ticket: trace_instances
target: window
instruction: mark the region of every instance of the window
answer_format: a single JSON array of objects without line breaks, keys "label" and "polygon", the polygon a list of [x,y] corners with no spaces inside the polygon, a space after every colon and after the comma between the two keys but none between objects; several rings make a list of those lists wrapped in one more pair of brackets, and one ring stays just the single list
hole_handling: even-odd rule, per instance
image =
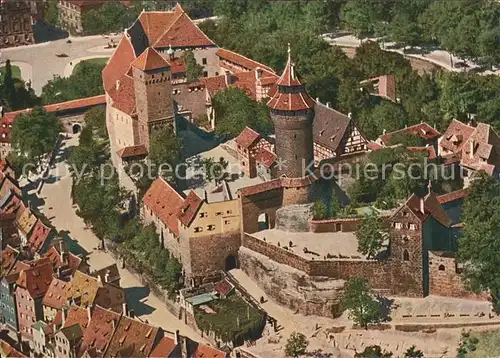
[{"label": "window", "polygon": [[212,231],[215,230],[215,225],[208,225],[207,228],[208,231]]},{"label": "window", "polygon": [[200,218],[203,218],[208,216],[206,212],[201,212],[199,215]]},{"label": "window", "polygon": [[227,210],[227,214],[232,214],[232,210]]},{"label": "window", "polygon": [[194,230],[195,233],[198,233],[203,231],[202,227],[195,227]]},{"label": "window", "polygon": [[438,270],[441,271],[445,271],[445,266],[441,264],[440,266],[439,264]]},{"label": "window", "polygon": [[205,65],[207,64],[207,59],[206,58],[202,58],[202,64]]},{"label": "window", "polygon": [[403,252],[403,261],[408,261],[410,260],[410,256],[408,250],[405,249]]},{"label": "window", "polygon": [[226,225],[230,224],[230,220],[225,220],[224,223]]},{"label": "window", "polygon": [[208,72],[206,71],[203,72],[203,77],[208,77]]},{"label": "window", "polygon": [[223,215],[223,212],[218,212],[217,211],[216,216],[220,216]]},{"label": "window", "polygon": [[417,225],[413,224],[408,225],[411,227],[409,227],[410,229],[411,230],[415,231],[416,230],[416,226]]}]

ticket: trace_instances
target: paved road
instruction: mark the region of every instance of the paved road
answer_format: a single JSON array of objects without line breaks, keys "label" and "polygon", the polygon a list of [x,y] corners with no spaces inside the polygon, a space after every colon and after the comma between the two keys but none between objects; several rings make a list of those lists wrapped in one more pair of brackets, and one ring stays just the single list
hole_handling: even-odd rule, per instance
[{"label": "paved road", "polygon": [[[65,68],[76,59],[98,57],[109,57],[113,52],[104,48],[110,40],[110,37],[99,36],[79,37],[76,38],[70,37],[72,43],[67,43],[68,39],[64,39],[45,43],[30,45],[4,49],[1,50],[1,62],[9,59],[16,65],[20,64],[23,79],[27,81],[31,80],[35,92],[39,95],[43,86],[56,75],[64,76]],[[56,57],[60,53],[65,53],[69,57]],[[116,42],[119,41],[120,35],[112,37]]]},{"label": "paved road", "polygon": [[[99,251],[92,252],[94,248],[98,246],[99,240],[86,226],[81,218],[75,214],[75,210],[72,206],[71,192],[72,178],[68,171],[68,165],[64,158],[68,153],[67,149],[77,145],[78,138],[74,137],[64,142],[59,154],[62,158],[51,171],[54,180],[48,180],[44,186],[40,196],[45,201],[40,208],[58,230],[68,230],[70,236],[78,242],[86,251],[90,252],[89,261],[92,270],[100,269],[115,262],[110,254]],[[158,298],[148,292],[141,284],[129,271],[120,269],[121,279],[121,286],[125,289],[129,307],[133,309],[137,316],[144,320],[173,332],[178,329],[182,334],[199,341],[203,340],[197,333],[185,325],[169,312]]]},{"label": "paved road", "polygon": [[[444,50],[435,50],[422,55],[403,53],[402,49],[390,48],[395,44],[393,43],[388,42],[380,44],[387,50],[397,52],[406,56],[418,58],[427,61],[431,62],[450,71],[461,72],[464,70],[453,67],[452,63],[454,64],[460,61],[464,61],[461,58],[455,56]],[[359,39],[351,35],[333,38],[326,36],[329,34],[324,34],[323,37],[327,42],[342,47],[358,47],[361,43]],[[500,71],[494,72],[486,71],[482,74],[493,74],[500,75]],[[470,61],[465,61],[472,68],[476,67],[477,65]]]}]

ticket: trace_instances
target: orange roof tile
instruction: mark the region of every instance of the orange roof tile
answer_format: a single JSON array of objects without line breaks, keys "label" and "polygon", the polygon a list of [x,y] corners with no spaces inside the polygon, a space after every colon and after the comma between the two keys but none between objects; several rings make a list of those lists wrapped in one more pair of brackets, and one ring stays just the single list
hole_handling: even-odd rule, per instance
[{"label": "orange roof tile", "polygon": [[18,258],[19,252],[19,251],[15,249],[8,245],[2,250],[1,257],[1,273],[2,277],[9,274],[9,273],[14,266]]},{"label": "orange roof tile", "polygon": [[50,239],[55,233],[52,228],[47,226],[39,219],[37,219],[36,223],[28,240],[28,245],[30,249],[34,252],[39,252],[42,248],[48,239]]},{"label": "orange roof tile", "polygon": [[106,104],[106,95],[97,95],[97,96],[82,98],[73,100],[44,106],[44,109],[48,112],[56,112],[68,110],[77,109],[96,106],[98,105],[102,105]]},{"label": "orange roof tile", "polygon": [[243,130],[238,136],[235,140],[237,144],[244,148],[248,148],[249,147],[259,139],[260,139],[260,134],[251,128],[247,126]]},{"label": "orange roof tile", "polygon": [[103,285],[96,278],[85,274],[80,271],[76,271],[72,280],[71,283],[70,289],[68,293],[68,299],[79,299],[81,306],[92,305],[95,299],[98,289]]},{"label": "orange roof tile", "polygon": [[181,207],[178,212],[178,217],[182,224],[188,227],[196,215],[203,201],[193,190],[191,190],[184,201],[183,205]]},{"label": "orange roof tile", "polygon": [[181,58],[175,58],[170,60],[172,74],[181,73],[185,73],[186,69],[184,60]]},{"label": "orange roof tile", "polygon": [[257,160],[255,161],[262,163],[265,167],[270,168],[275,162],[277,158],[276,154],[272,152],[265,148],[261,148],[257,154],[255,159]]},{"label": "orange roof tile", "polygon": [[143,145],[135,145],[137,146],[132,146],[123,148],[117,151],[117,154],[120,158],[125,159],[135,157],[140,157],[147,156],[148,152],[145,146]]},{"label": "orange roof tile", "polygon": [[216,46],[192,21],[186,13],[182,12],[175,20],[171,26],[162,34],[154,44],[153,47],[158,48],[165,48],[170,46],[175,47],[197,47]]},{"label": "orange roof tile", "polygon": [[37,220],[38,220],[36,216],[32,214],[31,210],[22,203],[21,204],[17,214],[15,223],[16,227],[20,230],[23,235],[28,236],[31,232],[35,225]]},{"label": "orange roof tile", "polygon": [[263,64],[246,57],[237,53],[223,48],[219,48],[215,54],[220,58],[236,64],[250,71],[260,68],[272,73],[275,73],[271,68]]},{"label": "orange roof tile", "polygon": [[[394,217],[403,207],[406,207],[413,212],[414,215],[422,222],[426,220],[429,215],[431,216],[444,226],[449,228],[452,222],[440,204],[440,203],[434,192],[431,192],[423,198],[418,197],[417,195],[413,194],[402,207],[393,214]],[[425,201],[424,202],[424,211],[422,214],[421,207],[421,200]]]},{"label": "orange roof tile", "polygon": [[162,68],[171,67],[171,64],[157,52],[157,51],[150,47],[148,47],[131,65],[143,71],[155,70]]},{"label": "orange roof tile", "polygon": [[151,357],[155,357],[162,358],[170,357],[171,354],[177,346],[174,339],[170,338],[171,337],[164,336],[151,352]]},{"label": "orange roof tile", "polygon": [[6,357],[12,358],[15,357],[21,358],[22,357],[26,357],[26,356],[17,350],[8,343],[2,339],[0,339],[0,350],[5,356]]},{"label": "orange roof tile", "polygon": [[109,92],[111,88],[116,87],[116,81],[126,74],[131,64],[136,58],[134,50],[129,38],[125,35],[123,35],[115,51],[106,66],[103,70],[102,74],[104,86],[105,90]]},{"label": "orange roof tile", "polygon": [[469,193],[469,189],[462,189],[460,190],[454,191],[449,193],[438,196],[437,198],[440,204],[448,203],[449,202],[467,197]]},{"label": "orange roof tile", "polygon": [[83,338],[79,350],[81,356],[84,352],[90,349],[94,349],[99,351],[104,352],[107,345],[110,341],[113,335],[115,328],[118,324],[121,318],[121,314],[105,309],[95,304],[89,324],[85,330]]},{"label": "orange roof tile", "polygon": [[484,170],[491,175],[495,170],[495,168],[500,168],[500,138],[490,125],[483,123],[479,123],[462,148],[461,163],[464,166],[477,170]]},{"label": "orange roof tile", "polygon": [[53,278],[52,276],[53,272],[51,263],[49,262],[44,263],[44,264],[29,268],[21,271],[19,277],[16,282],[17,286],[26,289],[29,293],[32,298],[37,298],[43,296],[49,287]]},{"label": "orange roof tile", "polygon": [[86,308],[74,305],[70,307],[67,313],[67,317],[64,324],[63,328],[71,327],[76,324],[80,325],[84,333],[89,323],[89,314],[88,310],[91,307]]},{"label": "orange roof tile", "polygon": [[214,288],[214,290],[222,295],[226,296],[227,295],[233,290],[234,286],[229,282],[225,279],[216,284]]},{"label": "orange roof tile", "polygon": [[163,33],[173,24],[176,19],[180,14],[176,13],[172,11],[162,11],[160,12],[142,12],[139,16],[138,20],[142,27],[145,33],[149,40],[149,44],[154,44]]},{"label": "orange roof tile", "polygon": [[196,348],[194,352],[192,353],[190,357],[193,358],[226,358],[227,354],[226,353],[206,344],[199,343]]},{"label": "orange roof tile", "polygon": [[282,188],[282,184],[281,179],[278,178],[273,180],[242,188],[237,191],[243,196],[249,196],[254,195],[265,192],[271,190],[277,189],[281,189]]},{"label": "orange roof tile", "polygon": [[441,136],[441,133],[428,124],[426,123],[422,123],[415,125],[396,131],[384,134],[380,138],[384,144],[388,145],[389,141],[394,135],[405,134],[412,134],[416,135],[425,140],[435,139]]},{"label": "orange roof tile", "polygon": [[460,151],[470,136],[474,131],[474,127],[472,127],[459,121],[454,119],[450,124],[443,135],[439,144],[439,146],[455,154]]},{"label": "orange roof tile", "polygon": [[108,89],[108,94],[112,100],[112,106],[125,113],[130,115],[134,113],[135,109],[135,98],[134,83],[132,78],[127,75],[123,75],[119,80],[118,88],[115,86]]},{"label": "orange roof tile", "polygon": [[62,309],[65,304],[66,304],[67,300],[67,295],[71,284],[54,277],[43,299],[43,304],[50,307],[57,309]]},{"label": "orange roof tile", "polygon": [[178,221],[177,214],[184,202],[184,200],[179,193],[162,178],[160,177],[155,180],[147,191],[144,196],[144,205],[152,211],[175,235],[179,235]]}]

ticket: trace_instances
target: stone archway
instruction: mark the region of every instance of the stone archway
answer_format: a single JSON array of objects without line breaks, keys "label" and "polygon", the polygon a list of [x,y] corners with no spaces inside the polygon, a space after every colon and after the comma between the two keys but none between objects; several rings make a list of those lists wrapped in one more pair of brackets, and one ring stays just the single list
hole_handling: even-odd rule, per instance
[{"label": "stone archway", "polygon": [[270,228],[269,215],[266,213],[261,213],[258,218],[258,231],[266,230]]},{"label": "stone archway", "polygon": [[232,255],[230,255],[226,257],[225,264],[225,271],[229,271],[237,268],[237,260],[236,256]]},{"label": "stone archway", "polygon": [[75,134],[80,133],[82,131],[82,127],[79,123],[76,123],[72,124],[72,133]]}]

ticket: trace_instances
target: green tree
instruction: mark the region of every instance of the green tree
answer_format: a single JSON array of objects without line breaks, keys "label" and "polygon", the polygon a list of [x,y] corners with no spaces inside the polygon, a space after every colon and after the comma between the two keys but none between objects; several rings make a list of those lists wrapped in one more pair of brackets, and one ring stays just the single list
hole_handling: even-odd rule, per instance
[{"label": "green tree", "polygon": [[353,357],[358,358],[391,358],[394,354],[391,352],[382,351],[381,347],[376,345],[372,345],[374,346],[367,346],[363,352],[356,352],[355,356]]},{"label": "green tree", "polygon": [[396,134],[391,137],[388,144],[392,146],[393,145],[401,145],[406,148],[407,147],[414,147],[425,146],[425,141],[419,136],[413,133],[405,133],[401,134]]},{"label": "green tree", "polygon": [[342,9],[340,18],[344,27],[354,32],[357,37],[361,39],[371,36],[377,35],[379,36],[384,34],[384,23],[386,23],[390,9],[392,5],[391,2],[382,2],[366,0],[347,0]]},{"label": "green tree", "polygon": [[16,107],[16,99],[15,101],[16,94],[16,90],[14,82],[14,79],[12,75],[12,68],[10,60],[6,60],[5,65],[5,70],[3,82],[3,94],[5,99],[10,107],[12,108]]},{"label": "green tree", "polygon": [[47,113],[42,107],[35,107],[31,112],[20,115],[14,122],[12,130],[12,146],[14,150],[25,156],[31,161],[38,161],[42,155],[51,151],[53,147],[61,129],[61,125],[53,113]]},{"label": "green tree", "polygon": [[395,130],[403,129],[408,123],[408,119],[404,109],[400,106],[392,102],[384,100],[380,105],[374,107],[370,115],[371,118],[376,125],[380,134],[385,130],[388,132],[397,131]]},{"label": "green tree", "polygon": [[469,194],[465,201],[462,212],[462,220],[464,224],[463,236],[459,240],[459,259],[464,265],[463,276],[470,289],[476,292],[490,291],[495,310],[499,311],[500,287],[497,271],[500,264],[500,243],[497,236],[500,231],[500,182],[493,177],[483,174],[478,179],[474,180],[470,188]]},{"label": "green tree", "polygon": [[82,21],[84,32],[88,35],[105,34],[105,33],[122,31],[126,27],[130,26],[127,10],[120,2],[106,2],[101,6],[90,10],[84,14]]},{"label": "green tree", "polygon": [[356,236],[358,241],[358,251],[370,258],[375,257],[380,251],[384,241],[388,237],[387,229],[384,227],[383,220],[375,214],[366,215],[361,219],[356,232]]},{"label": "green tree", "polygon": [[417,350],[415,345],[412,345],[411,347],[407,349],[404,355],[405,358],[424,358],[424,355],[422,351],[421,350]]},{"label": "green tree", "polygon": [[318,200],[314,202],[313,209],[313,216],[315,220],[323,220],[327,218],[328,216],[328,211],[326,205],[320,200]]},{"label": "green tree", "polygon": [[370,285],[366,279],[361,277],[352,277],[345,285],[344,290],[344,294],[342,298],[342,308],[349,310],[349,318],[353,320],[357,324],[367,329],[369,324],[380,322],[382,317],[380,304],[373,296]]},{"label": "green tree", "polygon": [[226,176],[226,170],[229,164],[227,160],[226,161],[224,157],[220,157],[218,161],[217,161],[212,157],[202,159],[201,165],[204,170],[206,180],[210,183],[213,179],[216,184],[223,180]]},{"label": "green tree", "polygon": [[[150,141],[149,158],[154,165],[159,171],[162,165],[169,165],[166,167],[174,169],[180,163],[181,151],[181,139],[175,135],[170,127],[165,126],[152,132]],[[158,172],[161,175],[172,175],[170,171],[162,173]]]},{"label": "green tree", "polygon": [[201,78],[203,77],[203,66],[198,64],[192,51],[185,51],[184,54],[183,59],[185,64],[186,72],[186,76],[188,81],[196,81]]},{"label": "green tree", "polygon": [[57,27],[59,24],[59,15],[58,0],[48,0],[44,18],[45,22],[54,27]]},{"label": "green tree", "polygon": [[330,201],[329,206],[328,216],[331,218],[334,218],[338,216],[341,212],[342,207],[340,202],[337,197],[335,189],[332,188],[332,193]]},{"label": "green tree", "polygon": [[297,332],[292,332],[286,343],[285,348],[285,352],[288,356],[296,358],[306,353],[307,348],[309,343],[305,335],[301,333]]},{"label": "green tree", "polygon": [[91,127],[93,131],[95,131],[99,138],[104,138],[107,136],[106,119],[106,111],[104,107],[94,107],[85,113],[84,117],[84,121],[86,125]]}]

